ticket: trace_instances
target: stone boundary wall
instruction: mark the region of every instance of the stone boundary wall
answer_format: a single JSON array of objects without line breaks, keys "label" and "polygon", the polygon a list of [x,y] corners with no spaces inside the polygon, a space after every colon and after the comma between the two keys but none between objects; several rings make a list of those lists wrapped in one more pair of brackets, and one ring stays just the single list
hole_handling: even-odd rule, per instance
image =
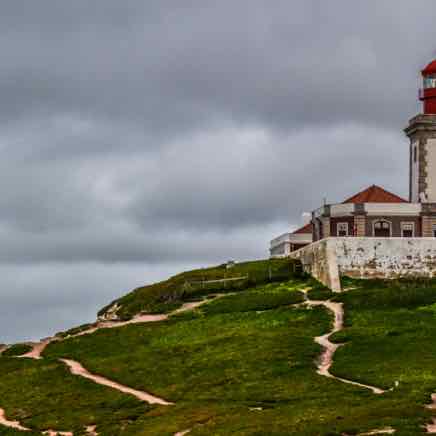
[{"label": "stone boundary wall", "polygon": [[436,238],[384,238],[362,237],[347,237],[343,238],[326,238],[290,254],[292,258],[300,259],[305,270],[334,291],[341,291],[340,277],[345,275],[356,278],[385,278],[392,279],[406,277],[436,277]]},{"label": "stone boundary wall", "polygon": [[301,261],[304,271],[310,274],[322,283],[334,291],[339,293],[341,290],[340,279],[336,254],[335,245],[331,243],[335,238],[327,238],[311,244],[296,251],[291,253],[290,257]]},{"label": "stone boundary wall", "polygon": [[436,276],[436,238],[362,238],[335,238],[331,242],[335,247],[340,275],[345,275],[357,278],[386,278],[391,279],[405,277],[431,277]]}]

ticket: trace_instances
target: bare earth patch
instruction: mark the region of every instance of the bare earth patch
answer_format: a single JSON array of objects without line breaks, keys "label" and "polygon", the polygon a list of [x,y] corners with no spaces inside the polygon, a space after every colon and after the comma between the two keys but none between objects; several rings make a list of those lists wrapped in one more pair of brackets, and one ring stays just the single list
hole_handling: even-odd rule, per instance
[{"label": "bare earth patch", "polygon": [[31,430],[23,426],[17,421],[11,421],[6,418],[6,415],[4,410],[0,408],[0,425],[2,425],[6,427],[22,431],[29,431]]},{"label": "bare earth patch", "polygon": [[98,384],[106,386],[117,390],[124,393],[129,394],[134,396],[141,401],[144,401],[150,404],[170,405],[174,404],[145,392],[141,391],[125,386],[113,381],[107,379],[101,376],[96,375],[92,374],[85,369],[80,363],[72,360],[66,359],[61,359],[69,368],[72,374],[86,378]]}]

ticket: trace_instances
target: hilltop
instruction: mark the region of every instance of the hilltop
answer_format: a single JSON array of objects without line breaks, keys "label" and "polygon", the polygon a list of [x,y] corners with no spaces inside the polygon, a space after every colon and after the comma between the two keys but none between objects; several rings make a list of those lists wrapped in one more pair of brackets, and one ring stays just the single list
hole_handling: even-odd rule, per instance
[{"label": "hilltop", "polygon": [[427,407],[436,388],[436,281],[360,281],[344,279],[344,293],[335,294],[302,273],[297,263],[286,260],[268,260],[221,266],[182,273],[163,282],[137,289],[113,302],[101,311],[99,323],[76,328],[39,344],[19,344],[6,350],[0,359],[0,408],[4,409],[3,424],[15,425],[16,429],[0,425],[0,435],[39,435],[44,431],[78,435],[182,435],[189,431],[193,435],[353,435],[394,433],[400,435],[419,435],[435,414]]}]

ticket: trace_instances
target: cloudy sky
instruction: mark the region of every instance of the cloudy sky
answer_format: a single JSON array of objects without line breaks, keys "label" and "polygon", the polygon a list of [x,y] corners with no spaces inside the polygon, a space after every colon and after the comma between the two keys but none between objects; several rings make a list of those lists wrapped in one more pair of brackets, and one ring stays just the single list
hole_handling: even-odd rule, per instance
[{"label": "cloudy sky", "polygon": [[301,224],[301,213],[318,207],[325,196],[332,203],[375,182],[400,194],[407,195],[407,142],[401,131],[408,119],[420,110],[416,100],[419,69],[436,56],[436,10],[433,0],[408,1],[308,0],[171,1],[161,0],[76,0],[67,2],[10,0],[0,4],[0,343],[40,337],[94,318],[97,309],[136,286],[194,266],[204,266],[231,258],[244,259],[266,257],[269,238]]}]

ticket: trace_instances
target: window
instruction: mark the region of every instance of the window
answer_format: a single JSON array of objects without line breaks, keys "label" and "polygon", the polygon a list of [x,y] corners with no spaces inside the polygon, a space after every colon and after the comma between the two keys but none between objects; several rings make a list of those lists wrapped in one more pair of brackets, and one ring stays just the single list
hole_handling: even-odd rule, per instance
[{"label": "window", "polygon": [[424,88],[427,89],[432,88],[436,88],[436,79],[433,74],[432,76],[424,77]]},{"label": "window", "polygon": [[405,238],[409,238],[414,237],[414,223],[410,223],[402,222],[401,225],[401,236]]},{"label": "window", "polygon": [[436,225],[433,225],[432,228],[432,233],[433,237],[435,237],[436,239]]},{"label": "window", "polygon": [[390,222],[382,220],[374,222],[374,229],[373,233],[375,237],[390,237],[391,235],[391,226]]},{"label": "window", "polygon": [[414,146],[413,151],[413,160],[416,164],[417,160],[417,146]]},{"label": "window", "polygon": [[337,224],[337,236],[341,237],[345,237],[348,236],[348,223],[347,223],[342,222]]}]

